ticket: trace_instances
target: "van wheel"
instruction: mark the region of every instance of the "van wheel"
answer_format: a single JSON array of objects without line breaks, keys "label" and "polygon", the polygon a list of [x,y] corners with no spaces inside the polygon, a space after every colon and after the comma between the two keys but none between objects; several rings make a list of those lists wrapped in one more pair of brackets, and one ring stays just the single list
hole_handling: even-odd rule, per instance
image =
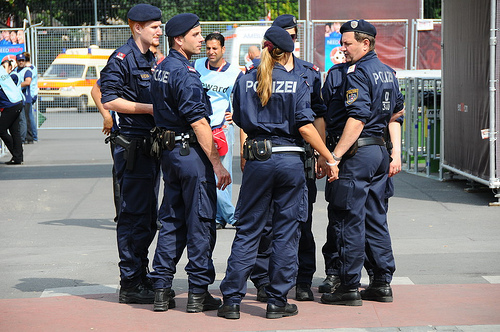
[{"label": "van wheel", "polygon": [[86,112],[87,110],[87,97],[85,96],[80,96],[78,100],[77,105],[78,112]]}]

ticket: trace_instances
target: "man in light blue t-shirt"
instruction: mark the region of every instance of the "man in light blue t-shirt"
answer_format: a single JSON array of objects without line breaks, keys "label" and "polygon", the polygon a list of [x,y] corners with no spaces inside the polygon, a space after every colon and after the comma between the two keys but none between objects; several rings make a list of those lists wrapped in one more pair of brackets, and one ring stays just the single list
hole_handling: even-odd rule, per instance
[{"label": "man in light blue t-shirt", "polygon": [[[221,157],[222,164],[229,172],[232,177],[232,159],[233,153],[234,131],[232,116],[232,112],[231,97],[234,84],[236,80],[242,73],[237,65],[233,65],[225,61],[223,57],[225,51],[224,38],[220,33],[214,32],[206,36],[205,40],[207,57],[196,60],[194,64],[195,69],[200,73],[203,86],[208,91],[207,93],[210,98],[213,113],[210,117],[210,124],[213,131],[215,143]],[[216,217],[217,229],[225,228],[226,224],[235,224],[234,213],[235,209],[232,203],[232,185],[230,185],[224,190],[217,190],[217,212]]]}]

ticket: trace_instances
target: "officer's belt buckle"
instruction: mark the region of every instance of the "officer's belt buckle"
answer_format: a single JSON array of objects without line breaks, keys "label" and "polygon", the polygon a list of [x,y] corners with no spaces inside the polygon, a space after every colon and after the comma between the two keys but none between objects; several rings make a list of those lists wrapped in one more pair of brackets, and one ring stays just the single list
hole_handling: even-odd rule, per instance
[{"label": "officer's belt buckle", "polygon": [[185,140],[190,138],[190,137],[189,133],[185,133],[187,134],[183,134],[175,136],[175,142],[179,142],[183,140],[183,139]]}]

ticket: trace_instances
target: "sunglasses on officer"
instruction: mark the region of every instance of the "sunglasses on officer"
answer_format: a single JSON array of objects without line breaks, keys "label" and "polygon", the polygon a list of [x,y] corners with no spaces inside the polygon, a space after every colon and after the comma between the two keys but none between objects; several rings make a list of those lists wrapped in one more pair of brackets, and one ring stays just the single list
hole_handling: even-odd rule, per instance
[{"label": "sunglasses on officer", "polygon": [[297,34],[291,34],[292,41],[293,39],[295,41],[297,38]]}]

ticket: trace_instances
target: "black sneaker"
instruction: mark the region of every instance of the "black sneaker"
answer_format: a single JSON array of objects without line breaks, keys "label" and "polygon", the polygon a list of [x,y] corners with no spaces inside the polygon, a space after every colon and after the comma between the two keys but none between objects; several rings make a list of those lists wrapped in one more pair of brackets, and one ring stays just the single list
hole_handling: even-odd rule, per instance
[{"label": "black sneaker", "polygon": [[170,288],[164,288],[162,289],[156,289],[155,292],[154,306],[153,309],[155,311],[167,311],[168,309],[172,309],[176,307],[176,303],[174,298],[175,296],[175,292]]},{"label": "black sneaker", "polygon": [[362,301],[360,293],[357,288],[349,288],[340,286],[332,293],[324,293],[321,297],[321,303],[333,305],[359,306],[362,306]]},{"label": "black sneaker", "polygon": [[207,290],[205,293],[199,294],[195,294],[190,292],[188,293],[187,312],[190,313],[195,313],[210,310],[214,310],[218,309],[221,305],[222,301],[213,297]]},{"label": "black sneaker", "polygon": [[286,305],[282,307],[273,304],[269,304],[267,305],[266,314],[266,318],[271,319],[281,318],[284,317],[293,316],[298,314],[298,310],[296,305],[292,304],[286,303]]},{"label": "black sneaker", "polygon": [[309,284],[297,284],[296,287],[296,295],[295,299],[298,301],[313,301],[314,299],[313,293]]},{"label": "black sneaker", "polygon": [[155,295],[154,291],[142,283],[141,283],[136,286],[131,288],[121,288],[119,294],[119,303],[124,303],[131,304],[129,303],[146,304],[154,304]]},{"label": "black sneaker", "polygon": [[217,316],[219,317],[223,317],[227,319],[239,319],[240,317],[240,305],[236,304],[232,304],[234,305],[221,305],[218,309]]},{"label": "black sneaker", "polygon": [[327,276],[323,282],[318,288],[318,292],[321,293],[333,293],[340,284],[340,279],[338,276],[334,275],[327,275]]},{"label": "black sneaker", "polygon": [[380,282],[374,281],[364,290],[360,292],[362,300],[365,300],[383,302],[393,302],[393,296],[391,287],[389,283]]},{"label": "black sneaker", "polygon": [[265,288],[270,284],[265,284],[260,286],[259,286],[257,290],[257,301],[265,303],[267,303],[268,297]]}]

